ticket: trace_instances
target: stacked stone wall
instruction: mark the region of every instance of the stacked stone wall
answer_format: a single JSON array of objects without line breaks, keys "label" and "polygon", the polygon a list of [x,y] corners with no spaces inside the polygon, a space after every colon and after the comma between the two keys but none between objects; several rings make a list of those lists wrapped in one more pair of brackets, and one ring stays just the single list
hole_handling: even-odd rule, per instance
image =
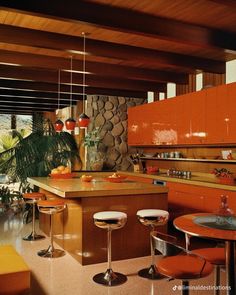
[{"label": "stacked stone wall", "polygon": [[113,169],[125,171],[132,170],[133,166],[128,159],[128,154],[133,151],[128,147],[127,138],[127,130],[128,108],[142,104],[147,102],[146,99],[136,98],[131,98],[108,96],[97,96],[93,95],[87,97],[87,113],[91,120],[91,122],[87,130],[90,131],[94,128],[99,127],[100,131],[100,135],[101,141],[97,149],[103,154],[104,158],[104,163],[103,170],[109,170]]}]

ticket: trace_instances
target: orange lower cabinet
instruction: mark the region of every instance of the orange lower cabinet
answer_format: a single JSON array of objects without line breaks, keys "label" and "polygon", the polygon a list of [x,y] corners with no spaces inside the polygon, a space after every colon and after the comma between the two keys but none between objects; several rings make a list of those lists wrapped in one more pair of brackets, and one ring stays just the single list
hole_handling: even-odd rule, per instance
[{"label": "orange lower cabinet", "polygon": [[205,212],[216,213],[220,206],[220,195],[228,195],[228,204],[231,209],[236,213],[236,192],[225,190],[205,187],[201,186],[189,185],[178,183],[174,183],[168,182],[167,187],[168,185],[169,190],[168,195],[168,206],[172,220],[176,217],[181,215],[188,214],[196,212]]}]

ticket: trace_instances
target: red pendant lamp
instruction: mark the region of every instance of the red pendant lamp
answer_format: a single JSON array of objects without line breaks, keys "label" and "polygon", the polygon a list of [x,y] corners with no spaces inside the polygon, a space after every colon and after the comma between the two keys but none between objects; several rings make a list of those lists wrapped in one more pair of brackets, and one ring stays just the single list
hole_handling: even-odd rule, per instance
[{"label": "red pendant lamp", "polygon": [[71,115],[70,118],[68,118],[65,122],[66,129],[69,131],[74,131],[76,125],[76,121],[73,119],[72,114],[72,70],[73,72],[72,65],[72,55],[71,58],[71,63],[70,78],[71,82],[70,89],[70,111]]},{"label": "red pendant lamp", "polygon": [[85,46],[86,36],[85,32],[82,33],[83,37],[83,113],[80,115],[78,120],[78,124],[80,128],[87,128],[89,124],[90,120],[88,116],[85,113],[85,95],[86,97],[85,90],[85,82],[86,72],[85,61],[86,53]]},{"label": "red pendant lamp", "polygon": [[[64,124],[59,118],[54,124],[54,129],[55,127],[56,132],[61,132],[63,130]],[[58,112],[60,108],[60,69],[58,72]]]}]

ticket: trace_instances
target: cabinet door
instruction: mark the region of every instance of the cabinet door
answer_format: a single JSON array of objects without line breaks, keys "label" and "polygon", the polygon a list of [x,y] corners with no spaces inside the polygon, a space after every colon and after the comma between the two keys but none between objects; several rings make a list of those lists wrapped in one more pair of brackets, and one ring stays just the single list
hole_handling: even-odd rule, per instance
[{"label": "cabinet door", "polygon": [[204,212],[204,196],[201,191],[197,191],[195,186],[182,184],[170,183],[168,181],[168,186],[169,190],[168,195],[168,204],[171,217],[171,219],[173,219],[179,216],[198,212]]},{"label": "cabinet door", "polygon": [[175,116],[174,118],[176,123],[177,143],[178,144],[187,144],[189,141],[189,117],[188,108],[187,110],[188,105],[185,103],[186,99],[186,95],[182,95],[177,97],[176,96],[174,110]]},{"label": "cabinet door", "polygon": [[136,117],[136,113],[135,108],[129,108],[128,111],[128,143],[129,145],[133,145],[137,143],[137,129],[138,129]]},{"label": "cabinet door", "polygon": [[210,144],[221,143],[225,143],[228,131],[228,123],[226,117],[226,108],[227,88],[225,84],[221,86],[215,87],[206,90],[206,131],[207,135],[206,142]]},{"label": "cabinet door", "polygon": [[225,120],[226,129],[227,135],[226,133],[226,138],[225,142],[230,143],[236,143],[236,83],[230,83],[232,84],[227,84],[227,98],[225,102],[226,113]]},{"label": "cabinet door", "polygon": [[207,139],[207,143],[213,144],[218,143],[236,143],[236,134],[235,130],[236,122],[236,83],[232,83],[211,88],[207,90],[206,101],[206,125]]},{"label": "cabinet door", "polygon": [[155,118],[155,114],[153,111],[153,107],[149,104],[145,104],[145,105],[134,107],[128,109],[128,144],[131,145],[149,145],[153,144],[152,141],[152,134],[151,121],[154,116]]},{"label": "cabinet door", "polygon": [[154,103],[151,105],[152,109],[152,113],[150,125],[151,125],[152,133],[152,143],[156,145],[168,145],[177,144],[177,132],[176,127],[177,129],[176,120],[176,108],[175,110],[176,103],[176,99],[168,99],[166,100],[165,100]]},{"label": "cabinet door", "polygon": [[187,143],[192,144],[202,144],[206,142],[205,118],[206,110],[206,91],[204,90],[200,91],[189,94],[185,96],[185,109],[187,113],[188,118],[187,123],[189,128],[189,132],[187,135]]},{"label": "cabinet door", "polygon": [[228,204],[230,209],[232,209],[236,214],[236,192],[226,190],[210,188],[206,188],[208,189],[205,189],[205,196],[204,200],[206,209],[207,207],[207,212],[216,213],[219,209],[221,201],[221,195],[225,195],[228,196]]},{"label": "cabinet door", "polygon": [[128,144],[131,145],[138,145],[142,144],[142,129],[141,131],[142,126],[142,122],[140,118],[141,113],[142,111],[141,107],[138,106],[138,107],[129,108],[128,111]]}]

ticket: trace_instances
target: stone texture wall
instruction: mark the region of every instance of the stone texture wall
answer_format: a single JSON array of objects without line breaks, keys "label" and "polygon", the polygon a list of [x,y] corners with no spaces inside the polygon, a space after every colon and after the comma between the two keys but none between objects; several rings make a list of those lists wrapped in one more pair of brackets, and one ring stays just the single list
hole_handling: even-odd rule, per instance
[{"label": "stone texture wall", "polygon": [[90,132],[93,128],[100,127],[100,133],[101,141],[99,144],[98,149],[104,156],[105,161],[104,162],[103,170],[108,170],[113,169],[126,171],[128,170],[132,170],[133,166],[127,158],[128,154],[132,152],[132,150],[128,148],[127,139],[127,125],[128,121],[127,108],[142,104],[148,101],[145,99],[135,98],[131,98],[108,96],[97,96],[93,95],[87,97],[87,113],[91,120],[91,122],[88,128]]}]

